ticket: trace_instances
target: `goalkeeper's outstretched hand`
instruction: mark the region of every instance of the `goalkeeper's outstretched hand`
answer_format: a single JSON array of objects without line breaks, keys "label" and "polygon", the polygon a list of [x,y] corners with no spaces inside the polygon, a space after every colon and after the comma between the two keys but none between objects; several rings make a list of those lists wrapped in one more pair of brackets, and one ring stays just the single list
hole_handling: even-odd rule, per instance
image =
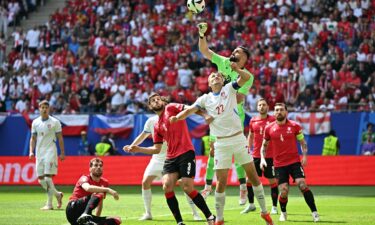
[{"label": "goalkeeper's outstretched hand", "polygon": [[198,24],[199,34],[200,37],[204,37],[206,32],[208,28],[208,24],[204,22],[202,22]]}]

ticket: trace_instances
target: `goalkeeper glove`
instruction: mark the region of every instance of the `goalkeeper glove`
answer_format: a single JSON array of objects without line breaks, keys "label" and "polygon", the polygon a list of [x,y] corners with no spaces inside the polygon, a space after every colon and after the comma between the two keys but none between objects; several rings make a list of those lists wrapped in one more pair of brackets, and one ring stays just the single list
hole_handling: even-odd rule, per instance
[{"label": "goalkeeper glove", "polygon": [[198,25],[199,32],[199,36],[202,38],[204,37],[206,32],[208,28],[208,24],[204,22],[200,23]]}]

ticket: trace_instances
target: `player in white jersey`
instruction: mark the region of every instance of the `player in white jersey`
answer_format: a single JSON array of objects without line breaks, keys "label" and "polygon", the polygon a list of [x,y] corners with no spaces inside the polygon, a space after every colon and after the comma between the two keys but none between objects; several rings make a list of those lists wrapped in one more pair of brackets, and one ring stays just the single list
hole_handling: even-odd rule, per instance
[{"label": "player in white jersey", "polygon": [[[61,208],[62,204],[63,193],[56,190],[53,182],[52,177],[57,174],[57,156],[56,137],[57,137],[61,152],[60,156],[60,160],[65,160],[65,152],[61,124],[58,120],[49,115],[49,105],[48,101],[44,100],[39,103],[40,116],[33,120],[31,130],[32,133],[30,141],[29,152],[29,158],[32,159],[36,158],[36,169],[39,183],[46,191],[48,196],[46,205],[40,209],[45,210],[53,210],[52,201],[54,195],[57,200],[57,208]],[[34,155],[34,148],[36,151],[36,155]]]},{"label": "player in white jersey", "polygon": [[224,85],[224,77],[220,72],[210,74],[208,81],[209,85],[212,90],[209,94],[205,94],[197,99],[194,104],[170,119],[170,122],[181,120],[201,109],[206,110],[208,115],[212,116],[215,119],[209,124],[211,134],[217,138],[214,144],[214,149],[215,167],[217,179],[217,183],[215,195],[215,203],[217,214],[215,225],[221,225],[225,223],[223,217],[225,201],[225,192],[228,176],[228,172],[232,164],[232,157],[234,156],[236,162],[243,166],[248,178],[253,184],[254,193],[257,199],[261,209],[261,216],[269,225],[274,224],[267,210],[264,195],[263,187],[256,172],[252,156],[249,150],[246,138],[243,133],[240,117],[237,112],[236,92],[251,76],[238,66],[236,62],[231,62],[232,70],[236,71],[239,75],[237,81]]},{"label": "player in white jersey", "polygon": [[[153,154],[153,155],[144,173],[142,183],[142,195],[144,203],[145,211],[144,215],[138,220],[152,220],[151,207],[152,194],[151,189],[151,185],[154,179],[162,177],[163,166],[166,159],[166,155],[167,145],[165,141],[162,146],[161,152],[158,154]],[[149,118],[146,122],[144,126],[143,132],[133,141],[132,145],[138,145],[142,143],[151,133],[152,137],[154,134],[154,125],[158,120],[158,116],[156,115]],[[192,209],[193,215],[194,220],[202,220],[196,208],[194,203],[189,196],[185,194],[188,202]]]}]

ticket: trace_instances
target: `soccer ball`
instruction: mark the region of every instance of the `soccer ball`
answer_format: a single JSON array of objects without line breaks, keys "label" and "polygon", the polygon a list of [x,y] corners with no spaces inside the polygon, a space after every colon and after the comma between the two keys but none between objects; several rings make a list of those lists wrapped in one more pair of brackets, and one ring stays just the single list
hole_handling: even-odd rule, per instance
[{"label": "soccer ball", "polygon": [[187,2],[187,6],[189,10],[196,14],[202,12],[204,10],[205,6],[205,1],[203,0],[188,0]]}]

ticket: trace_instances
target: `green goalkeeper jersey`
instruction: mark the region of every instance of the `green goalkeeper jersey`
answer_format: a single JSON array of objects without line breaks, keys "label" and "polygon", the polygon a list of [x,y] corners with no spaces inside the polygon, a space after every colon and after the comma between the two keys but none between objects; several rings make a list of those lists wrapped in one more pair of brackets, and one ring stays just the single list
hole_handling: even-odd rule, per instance
[{"label": "green goalkeeper jersey", "polygon": [[[238,73],[232,70],[230,65],[230,61],[228,57],[221,56],[213,52],[211,61],[215,64],[217,65],[218,69],[219,72],[223,73],[226,79],[232,82],[232,81],[236,81],[238,77]],[[254,80],[254,76],[246,69],[243,70],[245,71],[251,75],[249,80],[237,91],[240,93],[246,95],[248,94],[249,90],[252,85]]]}]

